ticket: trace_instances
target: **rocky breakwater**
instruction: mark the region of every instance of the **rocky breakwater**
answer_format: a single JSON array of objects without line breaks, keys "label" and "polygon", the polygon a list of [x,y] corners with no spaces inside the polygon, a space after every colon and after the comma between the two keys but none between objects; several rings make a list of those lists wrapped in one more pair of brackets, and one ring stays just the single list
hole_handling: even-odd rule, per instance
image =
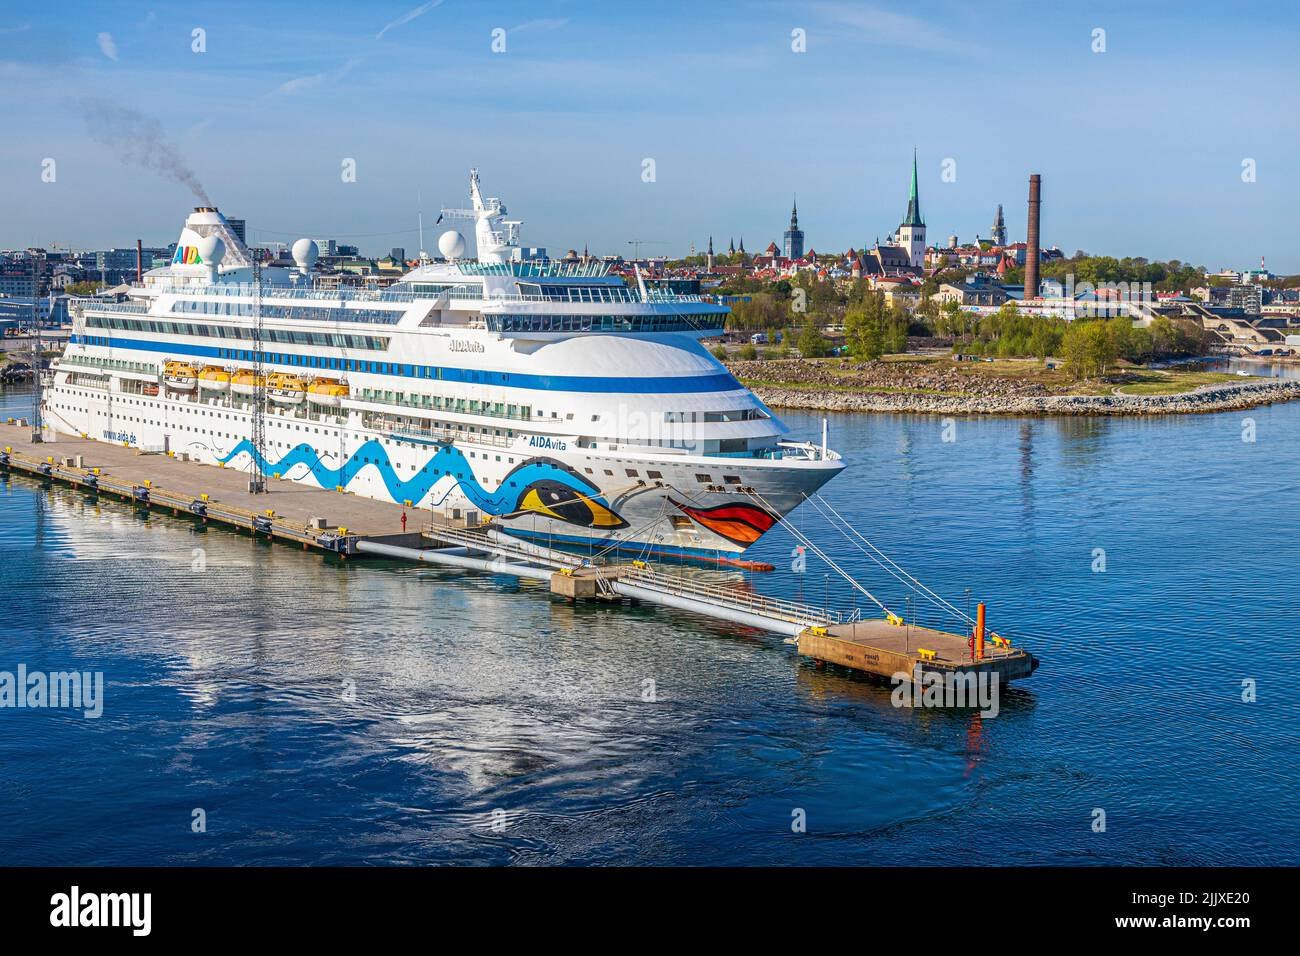
[{"label": "rocky breakwater", "polygon": [[1300,380],[1272,380],[1204,385],[1183,393],[1168,395],[1077,395],[1056,393],[1041,384],[964,375],[951,370],[912,366],[905,371],[884,363],[861,363],[841,367],[839,373],[804,362],[796,382],[789,381],[792,369],[788,363],[759,362],[738,363],[732,368],[769,406],[811,410],[858,412],[919,413],[954,415],[1075,416],[1194,414],[1242,409],[1300,398]]}]

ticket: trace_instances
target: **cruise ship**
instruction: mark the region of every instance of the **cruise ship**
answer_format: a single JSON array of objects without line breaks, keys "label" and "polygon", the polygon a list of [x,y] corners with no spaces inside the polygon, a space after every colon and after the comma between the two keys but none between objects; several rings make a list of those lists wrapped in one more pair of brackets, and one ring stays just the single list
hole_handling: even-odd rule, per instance
[{"label": "cruise ship", "polygon": [[[587,552],[732,563],[786,514],[844,468],[840,456],[822,441],[792,441],[787,427],[704,348],[700,339],[721,334],[727,309],[702,296],[673,294],[609,274],[606,263],[528,259],[520,245],[520,220],[509,220],[503,202],[481,195],[477,171],[470,171],[471,208],[449,211],[473,223],[477,257],[466,257],[466,239],[454,229],[440,235],[438,260],[426,256],[398,282],[382,290],[328,287],[313,269],[318,249],[309,239],[293,244],[293,264],[260,265],[217,208],[201,207],[188,216],[169,265],[151,270],[117,302],[83,299],[73,304],[73,333],[45,391],[44,422],[53,430],[255,473],[259,462],[263,474],[399,503],[469,523],[486,522],[538,544]],[[254,402],[263,402],[264,440],[255,445]]]}]

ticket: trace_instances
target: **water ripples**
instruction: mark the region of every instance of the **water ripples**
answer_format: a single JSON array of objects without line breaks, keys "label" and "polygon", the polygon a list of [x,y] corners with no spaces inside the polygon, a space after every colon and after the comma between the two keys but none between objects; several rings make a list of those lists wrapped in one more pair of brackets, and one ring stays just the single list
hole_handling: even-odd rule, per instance
[{"label": "water ripples", "polygon": [[[1280,503],[1293,483],[1300,405],[1255,409],[1258,443],[1243,449],[1237,414],[1170,420],[958,420],[956,443],[944,443],[937,418],[839,415],[830,434],[852,465],[824,494],[861,532],[959,607],[985,598],[993,626],[1026,642],[1045,662],[1033,679],[1003,693],[998,716],[894,708],[888,687],[800,660],[779,639],[676,612],[561,603],[530,583],[380,562],[341,562],[14,477],[0,484],[0,668],[103,670],[108,686],[102,719],[67,711],[0,711],[0,848],[12,863],[620,864],[1296,863],[1297,805],[1288,776],[1300,723],[1286,690],[1299,660],[1300,598],[1285,582],[1300,550],[1296,521],[1284,507],[1255,511],[1249,503]],[[789,572],[791,538],[775,532],[750,554],[779,568],[754,582],[763,591],[817,603],[852,604],[815,558],[802,578]],[[893,607],[906,607],[904,590],[808,507],[794,519]],[[1258,702],[1240,701],[1245,679],[1258,681]],[[791,425],[813,435],[817,419],[790,415]],[[207,833],[190,831],[195,808],[207,812]],[[1107,811],[1107,833],[1090,829],[1096,808]]]}]

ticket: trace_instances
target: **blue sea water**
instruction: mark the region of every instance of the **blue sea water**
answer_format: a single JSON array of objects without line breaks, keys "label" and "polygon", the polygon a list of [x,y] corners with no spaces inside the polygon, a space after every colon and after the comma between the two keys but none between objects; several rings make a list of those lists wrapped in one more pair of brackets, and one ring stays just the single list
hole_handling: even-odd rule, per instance
[{"label": "blue sea water", "polygon": [[[1002,695],[1000,714],[894,708],[888,687],[800,659],[781,639],[662,609],[568,604],[512,579],[369,561],[341,562],[15,477],[0,479],[0,670],[103,671],[107,684],[102,718],[65,710],[0,709],[0,858],[11,864],[1245,864],[1300,863],[1300,813],[1294,780],[1300,724],[1294,693],[1300,665],[1300,513],[1295,510],[1300,403],[1235,413],[1153,419],[958,419],[950,442],[940,418],[836,415],[830,438],[852,463],[823,493],[867,537],[953,602],[987,601],[990,623],[1042,657],[1037,674]],[[849,594],[815,557],[802,577],[790,571],[791,536],[775,531],[749,554],[779,566],[753,583],[765,592],[844,606]],[[807,505],[796,522],[891,606],[907,608],[904,592]],[[0,392],[0,416],[24,413],[27,395]],[[819,419],[793,413],[784,417],[807,438],[820,434]],[[1243,702],[1243,681],[1256,681],[1257,700]]]}]

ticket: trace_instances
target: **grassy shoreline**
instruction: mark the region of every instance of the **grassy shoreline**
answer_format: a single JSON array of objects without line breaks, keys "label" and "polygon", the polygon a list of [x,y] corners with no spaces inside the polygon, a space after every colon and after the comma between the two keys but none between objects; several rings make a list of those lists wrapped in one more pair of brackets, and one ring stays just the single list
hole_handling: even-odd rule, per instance
[{"label": "grassy shoreline", "polygon": [[1098,379],[1077,382],[1056,362],[1011,359],[958,361],[948,354],[891,355],[878,362],[858,362],[851,359],[772,359],[728,363],[734,374],[772,406],[814,410],[942,412],[948,414],[1061,414],[1134,415],[1212,411],[1250,407],[1300,397],[1300,383],[1185,366],[1156,369],[1124,364]]}]

